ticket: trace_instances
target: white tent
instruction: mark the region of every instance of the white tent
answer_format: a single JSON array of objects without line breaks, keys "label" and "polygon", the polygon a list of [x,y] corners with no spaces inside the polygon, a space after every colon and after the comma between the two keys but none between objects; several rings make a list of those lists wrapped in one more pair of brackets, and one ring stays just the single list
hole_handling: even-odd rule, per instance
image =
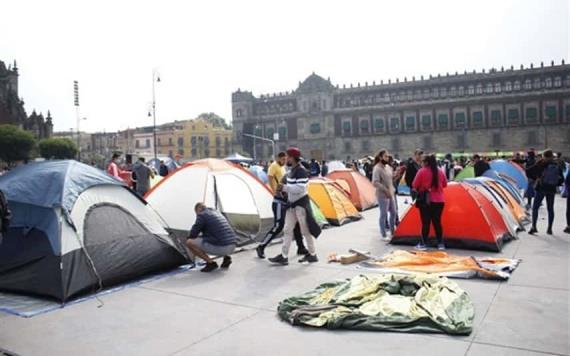
[{"label": "white tent", "polygon": [[242,245],[247,243],[261,240],[273,225],[272,199],[272,193],[258,178],[239,166],[225,161],[214,159],[206,159],[187,164],[166,178],[147,194],[146,199],[165,221],[172,231],[179,237],[186,237],[195,220],[194,205],[198,202],[204,202],[208,207],[217,209],[224,214],[234,229],[240,237],[238,244]]}]

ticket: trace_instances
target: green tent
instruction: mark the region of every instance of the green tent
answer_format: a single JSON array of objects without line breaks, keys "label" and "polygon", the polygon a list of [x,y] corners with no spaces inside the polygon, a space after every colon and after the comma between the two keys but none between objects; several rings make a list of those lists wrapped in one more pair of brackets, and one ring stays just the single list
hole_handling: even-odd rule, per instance
[{"label": "green tent", "polygon": [[467,165],[454,179],[454,181],[461,181],[467,178],[474,178],[475,176],[474,167],[471,165]]},{"label": "green tent", "polygon": [[360,275],[347,280],[325,283],[315,289],[298,296],[287,298],[279,303],[278,312],[280,318],[294,325],[298,325],[331,329],[345,329],[406,332],[436,332],[460,335],[468,335],[472,332],[474,316],[474,306],[470,296],[454,282],[444,277],[436,277],[425,275],[407,275],[384,274],[380,275]]},{"label": "green tent", "polygon": [[321,228],[325,228],[330,226],[329,222],[328,221],[324,216],[324,215],[316,203],[311,199],[311,207],[313,214],[314,218]]}]

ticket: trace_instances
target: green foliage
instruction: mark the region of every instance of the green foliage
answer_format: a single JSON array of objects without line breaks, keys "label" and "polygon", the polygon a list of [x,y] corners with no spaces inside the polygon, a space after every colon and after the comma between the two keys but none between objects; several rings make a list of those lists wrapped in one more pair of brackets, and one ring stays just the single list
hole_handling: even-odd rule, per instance
[{"label": "green foliage", "polygon": [[39,144],[40,154],[42,158],[49,159],[72,159],[76,156],[78,151],[76,143],[70,139],[66,138],[56,138],[43,139]]},{"label": "green foliage", "polygon": [[216,114],[212,112],[208,112],[210,113],[203,113],[198,116],[198,119],[201,119],[211,124],[215,127],[221,127],[225,129],[231,129],[231,126],[227,124],[225,119]]},{"label": "green foliage", "polygon": [[0,125],[0,159],[8,164],[29,159],[31,152],[35,145],[35,141],[32,134],[13,125]]}]

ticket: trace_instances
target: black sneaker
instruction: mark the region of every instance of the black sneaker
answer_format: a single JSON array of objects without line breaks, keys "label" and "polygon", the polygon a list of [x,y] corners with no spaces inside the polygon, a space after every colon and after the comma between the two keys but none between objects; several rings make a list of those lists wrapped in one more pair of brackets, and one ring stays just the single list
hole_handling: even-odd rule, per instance
[{"label": "black sneaker", "polygon": [[305,248],[298,248],[297,253],[298,256],[303,256],[309,254],[309,251]]},{"label": "black sneaker", "polygon": [[221,265],[221,268],[225,269],[229,268],[232,263],[232,260],[231,256],[224,256],[223,261]]},{"label": "black sneaker", "polygon": [[283,257],[283,255],[282,254],[278,254],[277,256],[268,259],[271,263],[283,265],[288,265],[288,258]]},{"label": "black sneaker", "polygon": [[538,232],[536,228],[532,227],[534,228],[532,228],[527,232],[531,235],[534,235]]},{"label": "black sneaker", "polygon": [[306,254],[304,257],[298,260],[299,263],[309,262],[310,263],[314,263],[318,262],[318,259],[317,255]]},{"label": "black sneaker", "polygon": [[210,263],[206,263],[205,267],[200,270],[202,272],[210,272],[218,268],[218,264],[216,262],[212,262]]},{"label": "black sneaker", "polygon": [[563,232],[569,234],[570,234],[570,227],[566,227]]},{"label": "black sneaker", "polygon": [[264,251],[264,247],[260,245],[256,248],[256,251],[258,258],[263,259],[266,257]]},{"label": "black sneaker", "polygon": [[550,228],[549,228],[546,233],[549,235],[553,235],[552,229]]}]

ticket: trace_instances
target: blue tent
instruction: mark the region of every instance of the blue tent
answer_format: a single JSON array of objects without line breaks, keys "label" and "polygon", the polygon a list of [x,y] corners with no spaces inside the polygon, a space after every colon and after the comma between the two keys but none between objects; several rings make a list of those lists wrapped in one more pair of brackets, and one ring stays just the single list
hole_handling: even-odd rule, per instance
[{"label": "blue tent", "polygon": [[249,167],[249,171],[261,180],[264,184],[268,184],[269,183],[269,179],[267,174],[263,169],[263,167],[256,165]]},{"label": "blue tent", "polygon": [[160,171],[160,161],[164,161],[164,162],[168,169],[169,174],[170,173],[174,171],[180,167],[180,165],[173,159],[169,157],[156,157],[158,158],[153,158],[148,161],[148,164],[158,172]]},{"label": "blue tent", "polygon": [[[522,190],[526,190],[528,185],[528,180],[524,172],[521,168],[517,168],[514,164],[505,160],[495,160],[490,163],[491,169],[495,171],[502,176],[507,176],[516,182],[517,187]],[[487,176],[486,174],[483,175]]]},{"label": "blue tent", "polygon": [[0,290],[46,296],[65,302],[71,297],[123,281],[153,271],[176,266],[185,262],[184,253],[170,237],[156,213],[145,202],[118,180],[95,168],[75,161],[47,161],[23,165],[0,177],[0,190],[4,191],[13,216],[9,228],[0,246]]}]

